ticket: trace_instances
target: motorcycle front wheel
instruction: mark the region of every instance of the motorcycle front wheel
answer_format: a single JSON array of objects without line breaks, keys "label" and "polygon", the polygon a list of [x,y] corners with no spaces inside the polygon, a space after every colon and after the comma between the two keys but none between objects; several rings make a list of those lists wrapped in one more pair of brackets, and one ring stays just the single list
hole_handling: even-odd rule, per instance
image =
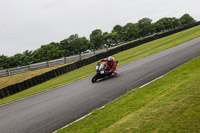
[{"label": "motorcycle front wheel", "polygon": [[96,75],[92,78],[91,82],[94,83],[97,81],[98,77],[98,75]]}]

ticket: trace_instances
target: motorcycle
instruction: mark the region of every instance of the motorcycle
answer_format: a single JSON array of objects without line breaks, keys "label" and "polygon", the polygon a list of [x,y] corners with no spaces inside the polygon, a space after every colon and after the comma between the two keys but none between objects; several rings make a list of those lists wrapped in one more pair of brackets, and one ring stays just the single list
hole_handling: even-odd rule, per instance
[{"label": "motorcycle", "polygon": [[[112,74],[113,73],[108,73],[109,70],[106,62],[102,62],[104,63],[97,63],[96,68],[96,73],[93,77],[91,81],[93,83],[94,83],[99,79],[111,76]],[[116,61],[116,65],[118,62],[119,61]]]}]

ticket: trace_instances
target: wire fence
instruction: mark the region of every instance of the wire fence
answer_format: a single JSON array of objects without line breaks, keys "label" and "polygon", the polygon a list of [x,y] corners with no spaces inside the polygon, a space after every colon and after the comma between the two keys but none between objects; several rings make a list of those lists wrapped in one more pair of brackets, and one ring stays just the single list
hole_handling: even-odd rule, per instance
[{"label": "wire fence", "polygon": [[114,48],[118,46],[116,46],[114,47],[102,49],[94,52],[91,52],[83,54],[73,56],[65,57],[62,58],[49,61],[37,63],[24,66],[20,67],[13,68],[9,69],[0,70],[0,77],[4,77],[13,75],[26,72],[29,71],[40,69],[46,68],[58,65],[67,64],[67,63],[76,62],[76,61],[86,59],[100,53],[102,53]]}]

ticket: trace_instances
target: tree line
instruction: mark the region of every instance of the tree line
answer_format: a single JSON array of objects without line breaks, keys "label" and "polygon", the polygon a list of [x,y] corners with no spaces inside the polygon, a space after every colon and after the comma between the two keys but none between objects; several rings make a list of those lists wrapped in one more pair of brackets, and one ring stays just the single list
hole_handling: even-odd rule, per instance
[{"label": "tree line", "polygon": [[119,25],[115,25],[110,33],[106,32],[102,32],[101,29],[96,29],[91,32],[89,39],[85,37],[79,37],[78,34],[71,35],[67,38],[59,42],[52,42],[48,44],[44,45],[43,45],[39,48],[33,51],[27,50],[22,53],[18,53],[13,56],[9,57],[5,55],[0,55],[0,69],[3,69],[17,67],[31,64],[40,62],[47,61],[60,58],[83,53],[87,50],[96,50],[101,48],[114,46],[125,42],[130,41],[157,33],[162,32],[180,27],[195,22],[194,18],[192,17],[188,14],[185,14],[179,18],[172,17],[172,18],[168,17],[162,18],[157,21],[154,24],[150,18],[143,18],[136,23],[127,23],[127,24],[123,26]]}]

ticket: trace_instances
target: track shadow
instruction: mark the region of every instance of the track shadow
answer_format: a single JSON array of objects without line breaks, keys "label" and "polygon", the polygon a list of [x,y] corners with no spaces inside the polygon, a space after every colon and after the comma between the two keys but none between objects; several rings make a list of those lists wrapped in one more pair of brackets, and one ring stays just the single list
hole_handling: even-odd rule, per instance
[{"label": "track shadow", "polygon": [[99,83],[104,81],[107,80],[113,80],[111,79],[119,77],[119,73],[118,75],[111,75],[111,76],[100,79],[99,79],[94,83]]}]

